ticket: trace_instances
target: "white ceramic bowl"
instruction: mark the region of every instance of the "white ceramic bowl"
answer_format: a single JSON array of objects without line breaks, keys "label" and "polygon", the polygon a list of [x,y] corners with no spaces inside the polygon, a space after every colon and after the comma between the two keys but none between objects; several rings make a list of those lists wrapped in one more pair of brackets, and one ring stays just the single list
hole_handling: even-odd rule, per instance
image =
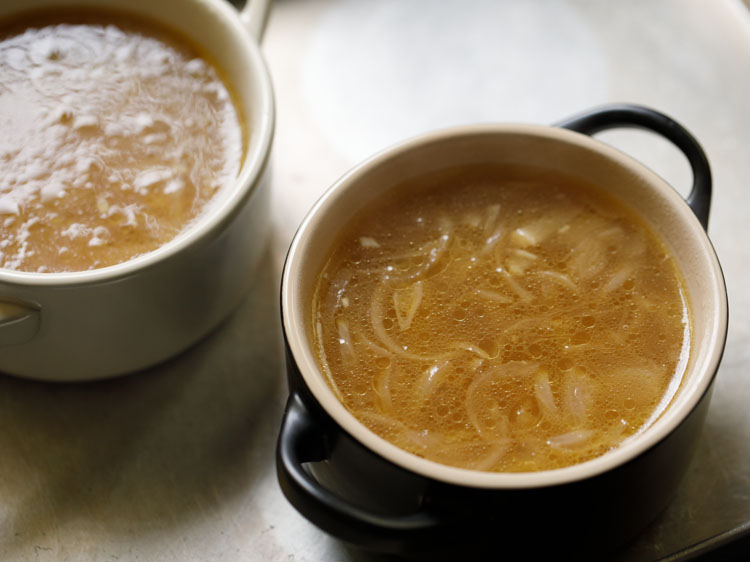
[{"label": "white ceramic bowl", "polygon": [[29,273],[0,269],[0,371],[30,378],[60,381],[78,381],[112,376],[138,370],[160,362],[187,348],[211,330],[238,304],[252,280],[254,270],[265,251],[269,201],[269,158],[274,128],[274,102],[270,78],[258,45],[266,20],[269,0],[250,0],[241,13],[222,0],[7,0],[0,4],[0,19],[27,11],[70,6],[122,11],[144,17],[188,36],[212,56],[232,85],[249,132],[249,142],[241,170],[233,185],[224,186],[210,210],[186,232],[157,250],[111,267],[73,273]]}]

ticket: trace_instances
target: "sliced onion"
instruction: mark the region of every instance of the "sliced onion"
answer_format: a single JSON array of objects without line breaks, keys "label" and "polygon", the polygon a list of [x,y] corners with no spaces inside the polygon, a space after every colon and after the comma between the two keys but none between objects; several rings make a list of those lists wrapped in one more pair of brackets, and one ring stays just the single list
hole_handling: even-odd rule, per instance
[{"label": "sliced onion", "polygon": [[505,455],[510,448],[511,440],[507,439],[508,440],[499,441],[492,444],[485,456],[475,460],[467,467],[474,470],[487,471],[496,466]]},{"label": "sliced onion", "polygon": [[390,364],[387,369],[381,370],[374,375],[372,382],[372,386],[376,396],[376,405],[381,412],[387,415],[393,413],[393,403],[390,389],[392,370],[394,368]]},{"label": "sliced onion", "polygon": [[415,399],[420,403],[426,402],[434,391],[446,372],[450,364],[447,360],[440,363],[436,363],[425,369],[417,382],[414,386],[415,392]]},{"label": "sliced onion", "polygon": [[611,384],[615,385],[622,390],[624,395],[634,401],[635,405],[645,405],[657,403],[660,393],[662,375],[654,364],[651,368],[639,367],[623,367],[609,374]]},{"label": "sliced onion", "polygon": [[362,411],[357,413],[358,420],[370,430],[382,437],[387,437],[388,440],[399,446],[408,450],[414,450],[423,451],[429,448],[436,448],[440,446],[440,437],[426,429],[420,430],[416,430],[408,426],[401,421],[393,417],[369,411]]},{"label": "sliced onion", "polygon": [[511,297],[503,294],[499,292],[490,290],[482,289],[478,289],[476,292],[477,295],[485,299],[496,303],[503,304],[510,304],[515,300]]},{"label": "sliced onion", "polygon": [[631,263],[626,263],[619,267],[612,276],[607,283],[603,286],[602,291],[605,293],[610,293],[620,288],[631,276],[634,270],[634,265]]},{"label": "sliced onion", "polygon": [[499,346],[497,351],[493,356],[487,351],[479,345],[467,342],[458,342],[451,345],[452,349],[471,352],[483,359],[494,359],[498,357],[499,353]]},{"label": "sliced onion", "polygon": [[626,233],[624,229],[619,226],[615,226],[601,231],[596,236],[609,245],[616,247],[617,254],[623,259],[634,260],[638,258],[645,250],[646,246],[642,237]]},{"label": "sliced onion", "polygon": [[393,295],[393,302],[398,324],[401,331],[408,330],[421,303],[423,294],[423,287],[421,281],[417,281],[406,289],[394,290]]},{"label": "sliced onion", "polygon": [[339,347],[342,359],[342,362],[345,367],[350,368],[356,363],[356,353],[354,349],[348,323],[345,319],[339,318],[337,321],[337,325],[340,347]]},{"label": "sliced onion", "polygon": [[603,438],[604,439],[613,446],[619,445],[628,437],[625,433],[629,426],[628,422],[624,419],[621,419],[610,427]]},{"label": "sliced onion", "polygon": [[513,255],[522,259],[525,259],[529,261],[534,261],[538,259],[538,255],[526,250],[520,249],[514,249],[512,252]]},{"label": "sliced onion", "polygon": [[329,287],[325,297],[325,305],[324,309],[331,310],[335,312],[342,307],[342,300],[345,296],[345,292],[349,285],[353,276],[353,272],[349,269],[343,268],[336,273],[334,278],[331,279]]},{"label": "sliced onion", "polygon": [[501,441],[510,437],[510,426],[508,416],[502,411],[497,402],[498,398],[493,389],[494,384],[508,377],[520,378],[530,375],[538,369],[538,364],[530,362],[510,362],[476,376],[467,390],[465,406],[470,421],[481,438],[488,441]]},{"label": "sliced onion", "polygon": [[381,246],[374,238],[370,237],[361,237],[360,240],[360,245],[364,248],[380,248]]},{"label": "sliced onion", "polygon": [[467,225],[473,228],[479,228],[481,222],[481,218],[478,213],[473,212],[465,214],[463,218],[462,223]]},{"label": "sliced onion", "polygon": [[486,210],[487,212],[484,222],[483,229],[485,237],[488,237],[497,230],[497,220],[499,215],[500,209],[500,204],[493,204],[488,206]]},{"label": "sliced onion", "polygon": [[393,417],[370,411],[359,411],[356,415],[357,419],[370,430],[382,436],[385,434],[393,435],[393,431],[403,431],[407,430],[406,426],[400,421]]},{"label": "sliced onion", "polygon": [[580,280],[589,280],[604,270],[607,265],[607,251],[604,243],[598,238],[584,238],[575,246],[567,263],[568,270],[572,273],[574,277]]},{"label": "sliced onion", "polygon": [[[432,243],[428,247],[424,252],[413,254],[413,257],[423,257],[423,263],[417,268],[412,267],[402,272],[396,272],[395,269],[386,272],[385,278],[391,282],[400,283],[421,279],[428,276],[437,270],[436,266],[441,263],[442,258],[446,255],[447,250],[453,239],[453,235],[451,230],[447,226],[445,230],[441,230],[442,234]],[[391,260],[390,263],[398,263],[398,260]]]},{"label": "sliced onion", "polygon": [[563,393],[563,397],[562,401],[566,411],[572,418],[575,422],[580,424],[585,422],[591,398],[591,386],[584,373],[579,370],[574,368],[566,376]]},{"label": "sliced onion", "polygon": [[515,275],[523,275],[534,263],[538,258],[538,256],[525,250],[519,249],[515,249],[506,260],[506,267],[510,274]]},{"label": "sliced onion", "polygon": [[374,290],[370,306],[370,321],[376,336],[381,344],[391,353],[404,358],[419,361],[438,361],[448,354],[432,355],[422,355],[409,352],[404,346],[400,346],[391,338],[383,324],[385,315],[382,302],[384,300],[385,288],[382,284]]},{"label": "sliced onion", "polygon": [[616,243],[620,243],[624,240],[626,236],[624,230],[619,226],[613,226],[597,233],[598,237],[609,242]]},{"label": "sliced onion", "polygon": [[569,277],[565,274],[555,271],[544,270],[535,272],[537,276],[554,282],[559,285],[571,290],[572,291],[576,291],[577,287]]},{"label": "sliced onion", "polygon": [[385,357],[390,359],[393,355],[393,353],[385,348],[373,342],[367,337],[362,334],[358,334],[361,339],[363,344],[367,346],[373,352],[382,357]]},{"label": "sliced onion", "polygon": [[484,222],[483,229],[483,234],[485,242],[482,250],[482,254],[487,254],[495,248],[503,235],[504,229],[499,217],[500,205],[495,203],[487,208],[487,215]]},{"label": "sliced onion", "polygon": [[410,429],[404,429],[398,438],[402,439],[411,446],[419,450],[424,451],[438,446],[440,440],[438,436],[433,434],[427,429],[418,430]]},{"label": "sliced onion", "polygon": [[504,270],[502,270],[501,274],[504,278],[507,284],[519,298],[523,302],[529,302],[535,299],[534,298],[533,294],[524,288],[509,274]]},{"label": "sliced onion", "polygon": [[508,418],[500,410],[495,402],[494,397],[489,391],[490,385],[494,378],[502,376],[499,368],[481,374],[474,379],[468,389],[465,404],[468,416],[479,436],[488,441],[494,441],[508,439],[510,432]]},{"label": "sliced onion", "polygon": [[577,213],[573,208],[562,207],[555,212],[550,212],[514,230],[511,236],[511,241],[517,246],[523,248],[539,245],[543,242],[550,236],[566,225],[574,218]]},{"label": "sliced onion", "polygon": [[[437,238],[420,246],[416,249],[412,249],[397,255],[383,255],[369,256],[358,270],[359,273],[366,275],[380,275],[392,283],[399,284],[416,280],[433,273],[433,268],[440,264],[442,259],[453,240],[453,224],[445,217],[438,225],[439,234]],[[422,263],[416,267],[413,262],[414,258],[422,258]]]},{"label": "sliced onion", "polygon": [[570,432],[552,437],[547,440],[547,444],[552,447],[557,449],[566,448],[574,448],[579,447],[586,443],[594,434],[594,430],[575,430]]},{"label": "sliced onion", "polygon": [[482,250],[482,254],[487,254],[492,251],[501,239],[503,235],[503,229],[501,225],[498,228],[487,237],[486,237],[484,246]]},{"label": "sliced onion", "polygon": [[535,395],[541,411],[548,417],[554,417],[557,413],[557,408],[549,380],[547,370],[541,369],[535,375],[534,387]]},{"label": "sliced onion", "polygon": [[474,442],[445,444],[432,451],[434,458],[440,462],[473,470],[489,471],[495,469],[510,448],[511,444],[510,438],[493,442]]}]

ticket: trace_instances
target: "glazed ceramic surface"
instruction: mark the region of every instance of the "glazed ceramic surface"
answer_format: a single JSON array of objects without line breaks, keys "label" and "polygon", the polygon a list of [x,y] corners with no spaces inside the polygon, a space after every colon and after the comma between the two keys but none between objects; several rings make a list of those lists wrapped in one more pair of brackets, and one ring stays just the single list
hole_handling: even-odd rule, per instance
[{"label": "glazed ceramic surface", "polygon": [[242,167],[233,185],[225,186],[207,213],[192,227],[172,241],[154,251],[118,265],[90,271],[44,274],[0,270],[0,371],[36,379],[68,381],[101,378],[138,370],[165,360],[200,339],[235,307],[251,282],[257,262],[266,250],[269,197],[268,163],[274,127],[274,104],[270,78],[257,43],[265,24],[268,2],[253,0],[240,13],[222,0],[78,0],[72,3],[59,0],[5,1],[0,8],[0,18],[24,11],[69,6],[119,10],[145,17],[190,37],[211,55],[231,82],[250,138]]},{"label": "glazed ceramic surface", "polygon": [[[711,178],[707,161],[696,141],[670,118],[636,105],[599,108],[569,120],[561,125],[587,133],[623,126],[647,127],[667,137],[684,151],[693,166],[694,186],[687,203],[669,185],[635,160],[585,135],[565,128],[522,125],[485,125],[450,129],[418,137],[380,153],[349,172],[323,195],[306,217],[291,246],[282,278],[282,322],[288,348],[291,397],[279,444],[279,472],[283,490],[299,510],[324,529],[359,545],[407,553],[427,535],[430,543],[441,534],[437,529],[469,519],[476,522],[509,501],[515,513],[537,513],[543,504],[570,505],[613,544],[631,534],[663,508],[686,466],[710,397],[710,389],[723,352],[727,323],[727,300],[721,268],[704,230],[710,206]],[[672,251],[685,277],[693,315],[694,343],[688,368],[679,391],[667,411],[642,434],[601,457],[563,469],[530,473],[489,473],[440,465],[401,450],[366,429],[339,403],[319,370],[308,338],[313,284],[342,226],[363,206],[403,180],[428,172],[478,161],[537,167],[581,178],[608,191],[634,208],[657,232]],[[308,477],[290,468],[306,452],[308,461],[326,461]],[[385,516],[391,495],[412,508]],[[321,436],[317,451],[313,446],[316,425]],[[387,491],[393,482],[399,491],[405,485],[408,492]],[[468,511],[456,507],[464,502],[474,507]]]}]

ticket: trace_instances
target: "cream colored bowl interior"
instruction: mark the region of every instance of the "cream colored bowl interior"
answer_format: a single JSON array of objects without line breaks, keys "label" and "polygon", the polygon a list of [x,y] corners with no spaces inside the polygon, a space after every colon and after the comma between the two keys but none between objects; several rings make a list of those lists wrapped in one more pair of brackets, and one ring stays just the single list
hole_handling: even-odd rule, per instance
[{"label": "cream colored bowl interior", "polygon": [[[306,383],[315,397],[339,425],[367,447],[396,464],[415,472],[445,482],[485,488],[520,488],[550,485],[582,479],[608,470],[633,458],[665,437],[686,417],[708,388],[719,363],[726,335],[727,307],[724,281],[715,253],[699,222],[679,195],[658,176],[629,157],[585,135],[551,127],[504,125],[486,125],[441,131],[412,140],[377,155],[343,177],[319,200],[303,222],[292,244],[282,280],[282,302],[284,327],[292,353]],[[377,436],[362,425],[341,405],[325,382],[317,366],[308,340],[311,312],[311,295],[315,280],[342,226],[361,208],[400,181],[429,171],[472,162],[508,163],[539,167],[579,177],[606,188],[644,216],[673,252],[685,277],[693,314],[694,330],[694,347],[686,377],[668,410],[644,433],[603,456],[575,466],[534,473],[488,473],[445,466],[407,453]]]}]

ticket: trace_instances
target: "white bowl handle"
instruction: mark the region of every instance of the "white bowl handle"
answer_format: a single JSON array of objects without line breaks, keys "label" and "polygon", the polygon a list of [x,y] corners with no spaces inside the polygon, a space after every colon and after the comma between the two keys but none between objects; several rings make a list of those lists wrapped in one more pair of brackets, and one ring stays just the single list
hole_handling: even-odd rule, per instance
[{"label": "white bowl handle", "polygon": [[268,18],[270,7],[270,0],[247,0],[240,12],[240,19],[248,30],[258,43],[261,42]]},{"label": "white bowl handle", "polygon": [[40,307],[31,304],[0,300],[0,345],[10,345],[23,343],[33,338],[39,330],[41,314]]}]

